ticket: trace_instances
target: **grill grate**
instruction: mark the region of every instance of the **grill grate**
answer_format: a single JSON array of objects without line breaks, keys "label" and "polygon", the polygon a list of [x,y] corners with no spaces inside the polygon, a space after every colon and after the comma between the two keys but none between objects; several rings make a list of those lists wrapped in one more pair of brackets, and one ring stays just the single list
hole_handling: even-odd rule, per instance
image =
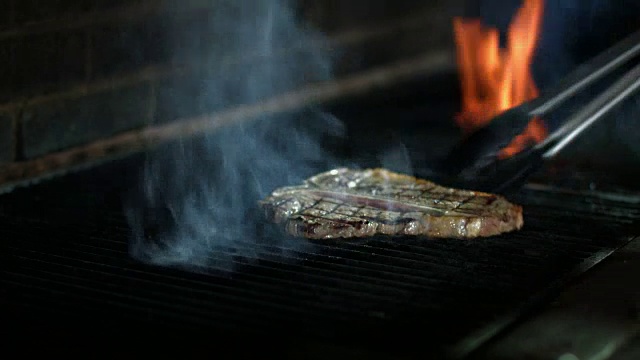
[{"label": "grill grate", "polygon": [[120,329],[172,329],[216,331],[230,335],[241,334],[274,337],[299,336],[328,342],[410,353],[441,350],[479,329],[548,288],[549,284],[562,278],[597,255],[611,252],[637,234],[640,205],[634,198],[604,199],[595,193],[578,195],[532,188],[524,189],[512,199],[525,207],[525,227],[522,231],[500,237],[470,241],[378,238],[365,242],[326,242],[304,251],[292,249],[279,255],[271,245],[254,243],[248,240],[238,244],[265,254],[263,261],[237,259],[238,267],[232,275],[218,272],[196,274],[137,263],[127,256],[128,226],[120,210],[121,189],[111,183],[113,173],[120,179],[137,164],[138,158],[17,191],[0,198],[0,249],[2,305],[10,319],[25,324],[45,324],[52,328],[80,329],[84,326],[111,326]]}]

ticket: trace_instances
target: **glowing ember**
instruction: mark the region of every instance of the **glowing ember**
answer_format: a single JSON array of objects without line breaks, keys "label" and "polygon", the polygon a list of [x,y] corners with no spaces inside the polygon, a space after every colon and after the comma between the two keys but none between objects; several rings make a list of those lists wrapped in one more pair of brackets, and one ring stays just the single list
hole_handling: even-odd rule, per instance
[{"label": "glowing ember", "polygon": [[[543,9],[543,0],[524,0],[524,4],[517,12],[508,30],[507,49],[501,49],[499,45],[499,34],[497,29],[484,28],[479,20],[466,20],[454,18],[454,30],[458,53],[458,64],[460,73],[462,92],[462,111],[455,119],[464,132],[471,132],[485,125],[494,117],[502,112],[538,96],[538,90],[534,82],[530,68],[538,37]],[[535,118],[528,125],[525,131],[517,137],[498,156],[502,158],[510,157],[533,143],[543,140],[547,134],[545,124],[539,119]]]}]

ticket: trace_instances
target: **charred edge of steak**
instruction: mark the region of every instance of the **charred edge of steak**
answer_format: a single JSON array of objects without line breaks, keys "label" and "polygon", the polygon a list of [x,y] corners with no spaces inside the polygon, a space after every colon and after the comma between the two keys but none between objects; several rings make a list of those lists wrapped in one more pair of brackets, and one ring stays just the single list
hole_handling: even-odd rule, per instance
[{"label": "charred edge of steak", "polygon": [[379,219],[339,219],[313,218],[299,214],[288,216],[278,208],[264,204],[265,215],[277,223],[283,223],[286,232],[293,236],[314,239],[356,238],[371,237],[377,235],[402,236],[415,236],[420,235],[428,237],[464,239],[495,236],[509,231],[522,229],[523,224],[522,206],[516,205],[500,217],[443,216],[426,216],[422,218],[403,218],[393,221],[387,221]]}]

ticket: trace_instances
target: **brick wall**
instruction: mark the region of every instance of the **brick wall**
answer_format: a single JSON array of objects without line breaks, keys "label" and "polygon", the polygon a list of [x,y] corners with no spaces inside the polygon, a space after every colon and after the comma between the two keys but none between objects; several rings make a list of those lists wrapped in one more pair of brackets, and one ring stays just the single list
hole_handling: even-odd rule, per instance
[{"label": "brick wall", "polygon": [[[8,11],[0,12],[0,120],[0,164],[18,163],[150,125],[198,115],[215,110],[203,102],[201,88],[197,84],[207,76],[189,56],[191,63],[181,62],[180,53],[171,47],[184,41],[192,41],[194,26],[208,19],[215,1],[207,0],[8,0]],[[330,35],[336,45],[344,50],[336,68],[339,76],[421,52],[431,48],[447,47],[450,41],[449,22],[446,16],[429,16],[451,10],[450,2],[418,2],[406,0],[309,1],[299,0],[299,11],[315,25]],[[177,92],[190,102],[174,106],[172,100]],[[170,33],[172,42],[166,41]]]},{"label": "brick wall", "polygon": [[[160,1],[88,0],[16,0],[11,2],[10,11],[4,13],[0,25],[0,59],[4,86],[0,87],[0,161],[7,162],[30,159],[150,124],[153,120],[154,88],[159,78],[170,72],[170,54],[163,51],[161,25],[168,14],[164,13]],[[184,14],[171,14],[172,17],[186,16],[192,11],[198,11],[198,1],[185,1]]]},{"label": "brick wall", "polygon": [[399,58],[408,57],[433,49],[453,48],[451,17],[462,14],[466,6],[466,0],[432,0],[426,1],[404,0],[352,0],[348,1],[332,0],[299,0],[303,9],[302,13],[314,24],[328,33],[338,37],[354,29],[378,31],[379,35],[371,37],[367,41],[351,44],[340,64],[339,72],[347,72],[392,61]]}]

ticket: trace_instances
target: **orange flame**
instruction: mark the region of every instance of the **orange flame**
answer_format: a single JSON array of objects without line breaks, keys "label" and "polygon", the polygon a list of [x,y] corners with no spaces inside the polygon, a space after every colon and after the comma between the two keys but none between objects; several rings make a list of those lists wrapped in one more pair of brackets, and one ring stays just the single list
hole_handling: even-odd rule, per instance
[{"label": "orange flame", "polygon": [[[534,82],[530,68],[537,43],[543,10],[543,0],[524,0],[524,4],[517,12],[508,30],[507,49],[501,49],[499,45],[499,34],[497,29],[483,27],[479,20],[464,20],[460,18],[454,18],[454,31],[458,54],[458,65],[461,79],[462,101],[462,112],[455,117],[457,123],[467,134],[485,125],[494,117],[502,112],[538,96],[538,90]],[[528,125],[524,132],[513,139],[511,143],[500,152],[499,158],[511,157],[533,143],[541,142],[548,134],[545,125],[539,118],[534,118]]]}]

